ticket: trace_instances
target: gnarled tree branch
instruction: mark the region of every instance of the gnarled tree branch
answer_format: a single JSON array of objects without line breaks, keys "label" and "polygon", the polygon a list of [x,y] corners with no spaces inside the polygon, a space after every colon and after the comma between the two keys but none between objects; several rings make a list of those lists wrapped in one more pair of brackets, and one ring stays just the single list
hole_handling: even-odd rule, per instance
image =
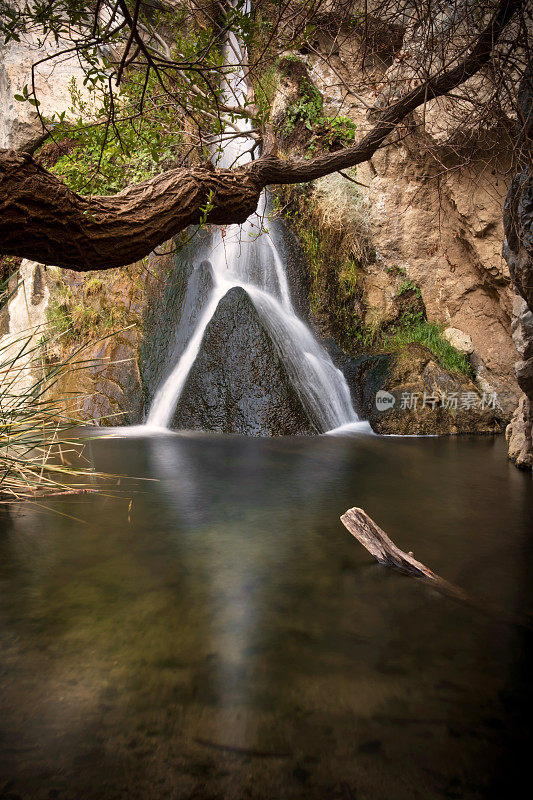
[{"label": "gnarled tree branch", "polygon": [[256,208],[261,187],[254,176],[246,170],[218,170],[205,166],[192,169],[172,169],[153,178],[131,186],[114,196],[83,197],[68,189],[65,184],[34,161],[31,156],[10,151],[0,151],[0,252],[11,255],[19,255],[48,264],[80,270],[95,270],[131,264],[149,253],[157,246],[192,224],[198,223],[210,205],[209,222],[221,224],[243,222]]}]

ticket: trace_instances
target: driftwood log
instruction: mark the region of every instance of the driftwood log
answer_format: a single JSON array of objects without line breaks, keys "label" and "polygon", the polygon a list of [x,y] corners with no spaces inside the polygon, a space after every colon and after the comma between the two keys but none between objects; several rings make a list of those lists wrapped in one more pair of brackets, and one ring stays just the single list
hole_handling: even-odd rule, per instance
[{"label": "driftwood log", "polygon": [[435,590],[452,599],[458,601],[492,616],[498,617],[502,621],[529,629],[533,627],[532,619],[528,616],[518,616],[510,614],[504,609],[478,598],[473,597],[461,588],[442,578],[422,563],[416,560],[411,552],[405,554],[368,515],[362,508],[354,507],[344,513],[340,518],[346,528],[380,564],[394,569],[431,585]]},{"label": "driftwood log", "polygon": [[366,513],[362,508],[354,507],[347,511],[341,517],[341,521],[353,536],[358,539],[361,543],[376,559],[382,565],[392,567],[412,576],[433,580],[437,580],[438,576],[424,565],[416,560],[411,553],[406,553],[399,549],[386,534]]}]

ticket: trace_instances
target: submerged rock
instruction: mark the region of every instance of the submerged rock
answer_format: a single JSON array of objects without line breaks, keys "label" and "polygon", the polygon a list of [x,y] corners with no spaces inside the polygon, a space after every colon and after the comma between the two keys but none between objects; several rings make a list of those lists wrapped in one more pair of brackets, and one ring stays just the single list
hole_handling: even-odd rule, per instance
[{"label": "submerged rock", "polygon": [[317,432],[289,378],[281,356],[245,290],[235,286],[223,297],[206,329],[199,352],[188,378],[174,415],[172,427],[177,428],[268,436],[306,434],[313,434]]}]

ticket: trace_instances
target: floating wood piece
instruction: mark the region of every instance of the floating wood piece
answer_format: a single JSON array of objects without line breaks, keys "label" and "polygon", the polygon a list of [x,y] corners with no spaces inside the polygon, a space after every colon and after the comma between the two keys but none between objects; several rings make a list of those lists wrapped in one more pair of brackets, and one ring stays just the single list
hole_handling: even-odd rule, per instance
[{"label": "floating wood piece", "polygon": [[350,533],[374,556],[379,563],[399,570],[405,573],[418,577],[435,580],[439,577],[423,564],[415,559],[412,553],[406,553],[399,549],[379,526],[361,508],[353,507],[347,511],[341,516],[341,520]]},{"label": "floating wood piece", "polygon": [[415,559],[412,553],[406,553],[396,546],[383,530],[373,521],[363,509],[354,507],[344,513],[340,519],[349,532],[355,537],[380,564],[392,568],[429,584],[436,590],[450,598],[462,602],[483,612],[500,618],[507,623],[524,627],[530,630],[533,626],[529,616],[516,616],[499,607],[472,596],[459,587],[442,578],[420,562]]}]

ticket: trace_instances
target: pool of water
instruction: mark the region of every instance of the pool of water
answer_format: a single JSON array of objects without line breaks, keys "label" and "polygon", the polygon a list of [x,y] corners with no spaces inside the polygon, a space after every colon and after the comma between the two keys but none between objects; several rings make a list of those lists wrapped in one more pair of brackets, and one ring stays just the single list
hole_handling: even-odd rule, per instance
[{"label": "pool of water", "polygon": [[122,439],[96,439],[88,445],[97,468],[125,476],[114,490],[13,508],[0,516],[0,798],[21,798],[133,798],[383,800],[479,799],[512,797],[512,785],[528,774],[529,632],[447,598],[419,582],[380,567],[338,521],[341,513],[354,504],[363,507],[399,546],[474,595],[517,615],[531,609],[532,478],[507,462],[502,438],[403,439],[365,436],[270,439],[193,435],[171,435]]}]

